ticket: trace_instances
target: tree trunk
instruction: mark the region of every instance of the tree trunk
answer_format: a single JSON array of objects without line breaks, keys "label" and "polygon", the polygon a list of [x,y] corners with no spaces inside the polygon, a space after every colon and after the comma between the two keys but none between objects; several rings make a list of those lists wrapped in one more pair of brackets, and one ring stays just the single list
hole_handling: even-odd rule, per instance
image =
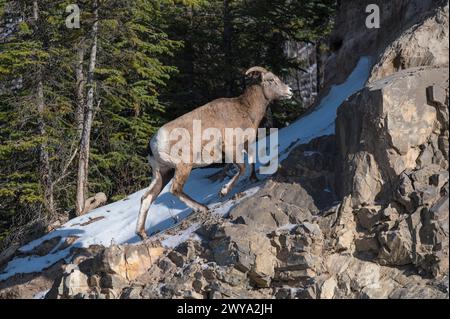
[{"label": "tree trunk", "polygon": [[86,199],[88,182],[89,152],[90,154],[90,137],[93,119],[94,109],[94,93],[95,89],[94,72],[96,67],[98,28],[98,6],[97,1],[94,1],[93,7],[95,20],[92,27],[91,33],[92,41],[89,62],[87,77],[87,92],[86,105],[84,115],[83,125],[80,143],[79,160],[77,182],[76,207],[76,213],[78,216],[83,214]]},{"label": "tree trunk", "polygon": [[196,94],[194,94],[194,90],[195,68],[194,70],[195,57],[193,43],[193,24],[194,10],[192,6],[187,6],[187,15],[189,19],[189,29],[186,34],[185,53],[185,60],[187,64],[187,71],[188,79],[187,83],[189,90],[189,97],[192,99],[196,99]]},{"label": "tree trunk", "polygon": [[231,0],[223,0],[223,23],[224,27],[223,32],[223,46],[225,61],[224,69],[224,73],[226,84],[226,96],[229,97],[233,94],[233,85],[232,60],[232,41],[233,29],[230,10],[230,4]]},{"label": "tree trunk", "polygon": [[85,41],[81,40],[78,45],[77,51],[76,74],[76,93],[77,101],[76,114],[77,136],[80,141],[83,129],[84,113],[85,107],[84,95],[85,83],[83,67],[84,58],[85,52],[84,42]]},{"label": "tree trunk", "polygon": [[317,41],[316,46],[316,87],[317,97],[318,97],[320,89],[321,89],[321,71],[322,67],[321,58],[321,42],[319,41]]},{"label": "tree trunk", "polygon": [[[37,79],[36,92],[36,101],[38,117],[38,133],[43,139],[39,147],[39,178],[44,191],[44,204],[47,210],[51,213],[55,211],[54,204],[53,184],[51,180],[51,168],[49,160],[49,156],[47,147],[47,143],[45,139],[46,132],[44,115],[45,111],[44,84],[43,83],[42,67],[38,66],[36,78]],[[39,20],[39,6],[37,0],[33,0],[33,18],[36,30],[38,28]]]}]

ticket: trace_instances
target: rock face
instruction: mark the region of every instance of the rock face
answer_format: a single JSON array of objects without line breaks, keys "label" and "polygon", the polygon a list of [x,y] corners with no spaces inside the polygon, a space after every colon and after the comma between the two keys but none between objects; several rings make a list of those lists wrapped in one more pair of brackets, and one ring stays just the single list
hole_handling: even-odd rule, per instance
[{"label": "rock face", "polygon": [[447,1],[447,5],[436,10],[436,14],[430,16],[422,22],[411,27],[389,46],[381,56],[374,68],[369,82],[373,82],[386,77],[404,69],[422,66],[448,66],[449,60],[449,7]]},{"label": "rock face", "polygon": [[[344,81],[356,65],[360,56],[383,57],[371,78],[377,79],[402,69],[420,66],[443,65],[448,64],[448,10],[439,16],[437,12],[448,4],[447,0],[363,0],[359,1],[340,1],[336,22],[336,26],[330,38],[329,45],[332,52],[326,63],[325,70],[333,70],[325,73],[325,90],[332,84],[340,83]],[[380,9],[380,28],[368,29],[365,24],[367,16],[366,9],[369,4],[377,4]],[[427,49],[429,41],[433,48],[437,48],[438,52],[434,53]]]},{"label": "rock face", "polygon": [[213,234],[213,239],[209,244],[212,250],[213,257],[219,266],[234,265],[236,269],[244,273],[248,273],[249,278],[252,283],[259,287],[268,287],[270,283],[271,279],[274,275],[275,257],[275,250],[272,246],[269,239],[262,233],[251,230],[247,225],[224,225]]},{"label": "rock face", "polygon": [[[359,246],[358,251],[376,253],[379,264],[400,266],[414,263],[422,273],[435,276],[448,274],[448,192],[448,143],[444,142],[448,140],[448,68],[423,67],[404,70],[386,78],[375,82],[355,95],[339,108],[336,129],[340,160],[339,179],[341,196],[352,195],[352,204],[358,224],[364,231],[365,240],[371,239],[371,248]],[[377,244],[381,248],[376,251]]]},{"label": "rock face", "polygon": [[[342,185],[340,189],[341,195],[352,194],[354,206],[373,204],[384,197],[396,187],[398,176],[407,170],[425,169],[432,175],[445,171],[448,167],[448,161],[444,156],[447,152],[445,145],[438,141],[448,136],[448,104],[448,68],[416,68],[402,71],[372,84],[352,97],[339,108],[336,124],[337,141],[342,161],[341,174]],[[447,182],[441,176],[441,187]],[[439,197],[439,190],[436,190],[435,197]]]}]

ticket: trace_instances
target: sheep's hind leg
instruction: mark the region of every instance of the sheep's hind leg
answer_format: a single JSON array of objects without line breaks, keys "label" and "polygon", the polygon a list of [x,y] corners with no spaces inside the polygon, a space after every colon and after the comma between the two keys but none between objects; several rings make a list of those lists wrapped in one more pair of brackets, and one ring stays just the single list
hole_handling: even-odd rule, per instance
[{"label": "sheep's hind leg", "polygon": [[234,165],[237,165],[239,170],[237,174],[234,175],[228,183],[223,186],[221,190],[219,195],[222,197],[225,197],[231,190],[239,179],[245,172],[245,164],[241,163],[237,163]]},{"label": "sheep's hind leg", "polygon": [[189,165],[179,165],[175,170],[174,180],[171,186],[171,193],[178,197],[180,200],[195,211],[204,212],[208,212],[208,207],[196,201],[186,194],[184,193],[183,189],[193,167]]},{"label": "sheep's hind leg", "polygon": [[162,178],[159,172],[158,174],[154,174],[154,177],[148,189],[144,194],[141,199],[141,204],[137,223],[136,228],[136,234],[143,240],[147,239],[147,235],[145,231],[145,223],[149,208],[154,199],[157,197],[162,188]]},{"label": "sheep's hind leg", "polygon": [[143,240],[147,239],[148,237],[145,231],[145,224],[149,209],[151,204],[156,198],[160,193],[164,187],[169,182],[172,177],[169,171],[161,171],[158,165],[153,158],[150,158],[150,163],[152,170],[153,178],[148,190],[144,194],[141,199],[141,204],[137,223],[136,228],[136,234]]}]

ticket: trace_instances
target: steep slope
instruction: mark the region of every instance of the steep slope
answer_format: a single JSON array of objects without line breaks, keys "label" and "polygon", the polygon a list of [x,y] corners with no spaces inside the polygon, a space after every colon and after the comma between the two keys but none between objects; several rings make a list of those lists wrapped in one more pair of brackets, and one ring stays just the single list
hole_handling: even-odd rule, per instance
[{"label": "steep slope", "polygon": [[[144,189],[121,201],[99,208],[83,216],[73,219],[58,229],[20,248],[18,256],[8,263],[0,275],[0,280],[4,280],[16,274],[38,272],[50,266],[60,260],[70,257],[73,248],[101,245],[107,246],[114,244],[135,243],[139,240],[134,231],[140,203],[140,199]],[[279,144],[270,146],[278,153],[280,162],[286,158],[295,145],[306,143],[319,136],[333,134],[337,108],[344,100],[363,87],[368,78],[371,64],[370,59],[363,57],[355,69],[345,82],[332,88],[327,96],[321,101],[313,112],[301,118],[291,125],[279,131]],[[207,177],[214,173],[216,169],[197,169],[191,175],[185,188],[188,194],[200,202],[207,203],[211,209],[211,213],[226,214],[231,206],[235,204],[236,200],[230,199],[236,194],[247,190],[247,195],[255,192],[251,185],[243,179],[223,203],[220,199],[218,194],[224,182],[211,182]],[[192,211],[169,193],[170,182],[151,207],[146,225],[148,233],[155,233],[172,226],[179,220],[184,220]],[[46,254],[35,254],[44,247],[48,245]]]}]

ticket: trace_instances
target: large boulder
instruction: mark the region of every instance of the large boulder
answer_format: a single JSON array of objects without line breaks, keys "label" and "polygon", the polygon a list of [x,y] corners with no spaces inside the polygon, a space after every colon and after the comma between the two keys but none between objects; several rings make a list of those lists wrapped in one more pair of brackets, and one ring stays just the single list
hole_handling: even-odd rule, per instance
[{"label": "large boulder", "polygon": [[101,273],[116,275],[130,281],[135,279],[147,271],[150,267],[164,252],[164,248],[160,247],[155,247],[149,246],[144,243],[137,245],[126,245],[120,246],[114,245],[107,248],[97,255],[94,261],[94,266],[97,272],[103,272]]},{"label": "large boulder", "polygon": [[268,180],[256,194],[242,201],[231,211],[230,216],[233,222],[245,224],[254,229],[269,233],[275,229],[290,224],[297,224],[312,220],[315,215],[325,208],[332,206],[337,199],[334,188],[335,184],[334,177],[336,150],[335,140],[334,136],[324,136],[312,140],[307,144],[300,145],[292,150],[288,157],[282,162],[275,178]]},{"label": "large boulder", "polygon": [[[436,63],[445,63],[446,58],[448,66],[448,6],[447,10],[447,17],[434,18],[448,2],[447,0],[362,0],[358,1],[340,1],[334,29],[328,40],[331,52],[324,66],[324,82],[325,92],[331,85],[343,82],[352,71],[361,56],[381,57],[385,56],[387,61],[394,62],[390,64],[375,60],[374,62],[380,62],[384,65],[380,70],[379,76],[373,78],[379,79],[382,74],[386,75],[405,68],[420,66],[430,66]],[[367,29],[366,24],[366,18],[370,15],[366,11],[367,5],[376,4],[380,9],[380,28]],[[416,55],[412,49],[404,49],[410,40],[414,48],[419,50]],[[425,48],[428,40],[436,51],[431,52]],[[388,52],[398,52],[400,58],[396,60],[396,55]],[[420,36],[416,37],[415,29]],[[396,39],[398,44],[392,44]],[[445,31],[447,36],[445,41]]]},{"label": "large boulder", "polygon": [[85,248],[79,249],[74,255],[70,264],[66,265],[63,273],[47,294],[45,298],[61,298],[65,299],[80,298],[106,298],[111,299],[119,298],[123,289],[140,276],[146,274],[147,272],[162,255],[166,251],[161,247],[145,243],[141,243],[136,245],[113,245],[107,248],[95,245]]},{"label": "large boulder", "polygon": [[447,5],[438,9],[435,14],[429,17],[422,22],[413,26],[405,32],[396,40],[391,44],[388,47],[380,57],[373,69],[369,82],[373,82],[379,80],[404,69],[421,66],[437,66],[448,67],[449,61],[449,8],[447,0]]},{"label": "large boulder", "polygon": [[313,199],[301,185],[297,184],[272,181],[268,181],[255,195],[245,200],[234,208],[230,214],[231,219],[237,223],[248,225],[251,228],[265,231],[268,233],[277,228],[289,224],[296,224],[305,221],[311,221],[313,213],[317,213],[318,211]]},{"label": "large boulder", "polygon": [[218,228],[213,235],[213,240],[209,243],[216,263],[221,266],[232,265],[238,270],[247,274],[253,283],[260,287],[265,287],[269,286],[271,280],[274,275],[274,270],[276,261],[275,254],[275,249],[268,238],[264,233],[258,232],[245,225],[239,224],[235,225],[231,224],[226,224]]},{"label": "large boulder", "polygon": [[[446,113],[448,119],[448,68],[416,68],[402,71],[385,79],[376,82],[354,95],[339,108],[336,124],[337,143],[341,159],[341,166],[338,171],[341,197],[352,193],[353,205],[370,205],[390,199],[390,195],[398,182],[397,177],[407,170],[413,170],[424,165],[420,160],[424,152],[430,152],[428,160],[430,164],[435,163],[442,171],[447,169],[449,160],[442,155],[447,151],[438,143],[439,137],[446,134],[443,128],[446,124],[440,121],[440,113]],[[432,99],[429,91],[438,92]]]},{"label": "large boulder", "polygon": [[[353,209],[359,232],[354,233],[356,253],[361,256],[376,256],[376,261],[383,265],[396,266],[415,265],[421,273],[437,277],[448,274],[448,143],[443,142],[448,139],[448,68],[423,67],[405,70],[373,83],[353,96],[339,108],[336,124],[337,143],[340,159],[337,169],[337,188],[342,196],[351,196],[352,201],[350,211]],[[345,243],[345,237],[343,232],[338,238]]]}]

